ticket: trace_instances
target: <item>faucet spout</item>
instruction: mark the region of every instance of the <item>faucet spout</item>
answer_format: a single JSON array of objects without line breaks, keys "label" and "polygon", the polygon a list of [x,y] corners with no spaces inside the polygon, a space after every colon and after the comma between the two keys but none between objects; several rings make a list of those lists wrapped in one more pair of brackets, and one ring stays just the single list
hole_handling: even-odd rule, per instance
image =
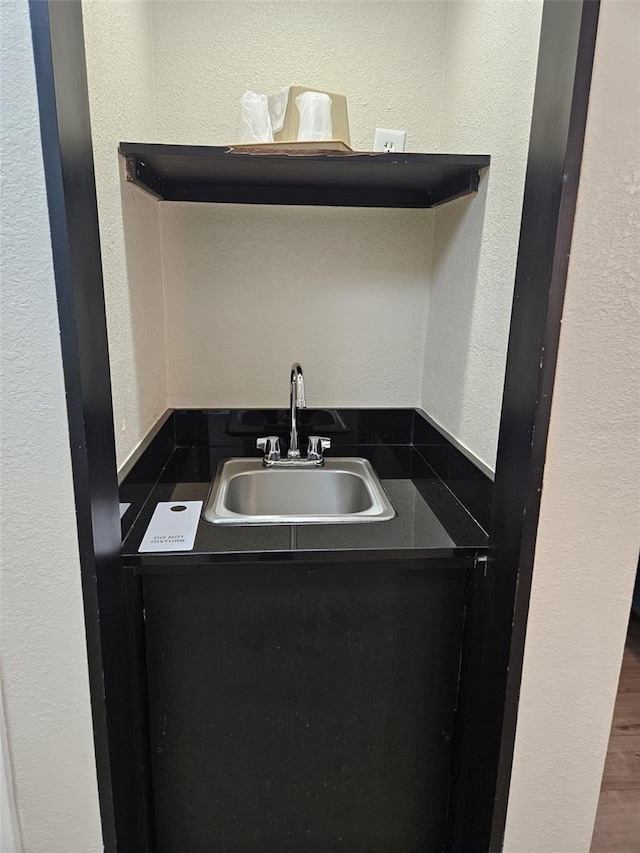
[{"label": "faucet spout", "polygon": [[327,436],[309,435],[308,440],[307,457],[302,459],[299,447],[298,422],[298,410],[306,408],[304,379],[301,365],[297,362],[292,365],[290,377],[290,407],[291,427],[289,445],[286,459],[281,458],[278,436],[265,436],[257,439],[257,448],[265,451],[263,462],[265,468],[281,468],[286,469],[311,468],[322,468],[325,463],[323,452],[331,447],[331,440]]},{"label": "faucet spout", "polygon": [[304,382],[303,372],[300,364],[296,362],[292,365],[290,379],[290,402],[291,426],[289,448],[287,454],[288,458],[300,458],[300,453],[298,439],[297,410],[306,408]]}]

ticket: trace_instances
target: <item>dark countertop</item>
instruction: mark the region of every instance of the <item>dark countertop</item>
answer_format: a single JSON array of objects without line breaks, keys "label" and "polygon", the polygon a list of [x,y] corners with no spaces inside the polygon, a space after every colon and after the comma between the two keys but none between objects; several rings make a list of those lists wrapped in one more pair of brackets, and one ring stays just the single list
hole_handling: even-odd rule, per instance
[{"label": "dark countertop", "polygon": [[219,462],[230,457],[258,457],[257,451],[246,447],[175,447],[162,473],[143,505],[131,507],[130,528],[122,547],[126,563],[152,571],[204,563],[274,561],[356,561],[377,558],[449,558],[458,556],[468,561],[478,549],[487,545],[487,535],[412,445],[354,445],[340,444],[331,448],[330,457],[363,456],[371,462],[397,513],[396,518],[385,522],[309,525],[221,526],[200,520],[193,551],[138,554],[138,548],[158,501],[206,500]]}]

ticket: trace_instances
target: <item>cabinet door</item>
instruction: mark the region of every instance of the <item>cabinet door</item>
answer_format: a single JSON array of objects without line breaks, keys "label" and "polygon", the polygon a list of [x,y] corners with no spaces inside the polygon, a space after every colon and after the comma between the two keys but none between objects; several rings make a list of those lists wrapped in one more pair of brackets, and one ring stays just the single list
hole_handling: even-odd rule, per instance
[{"label": "cabinet door", "polygon": [[144,591],[156,849],[160,852],[225,851],[232,853],[355,853],[441,851],[445,842],[452,733],[462,629],[464,569],[405,560],[397,563],[318,566],[209,566],[204,574],[147,576]]}]

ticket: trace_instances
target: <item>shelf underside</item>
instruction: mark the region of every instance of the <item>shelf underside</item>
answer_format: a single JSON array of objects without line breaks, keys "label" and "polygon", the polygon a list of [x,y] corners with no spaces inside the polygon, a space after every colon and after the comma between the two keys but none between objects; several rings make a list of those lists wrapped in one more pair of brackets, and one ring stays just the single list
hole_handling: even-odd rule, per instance
[{"label": "shelf underside", "polygon": [[229,147],[120,143],[120,154],[125,157],[127,180],[161,200],[228,203],[417,208],[431,208],[476,191],[481,170],[489,166],[489,155],[350,153],[262,153]]}]

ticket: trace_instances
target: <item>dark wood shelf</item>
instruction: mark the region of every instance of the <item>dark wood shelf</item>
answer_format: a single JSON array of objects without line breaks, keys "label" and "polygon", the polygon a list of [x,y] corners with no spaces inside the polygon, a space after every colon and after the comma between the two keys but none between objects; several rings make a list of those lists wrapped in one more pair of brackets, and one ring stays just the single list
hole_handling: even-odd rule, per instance
[{"label": "dark wood shelf", "polygon": [[221,147],[128,143],[123,142],[118,149],[126,161],[127,180],[161,200],[202,202],[407,208],[432,208],[478,190],[480,170],[489,166],[489,155],[352,153],[316,152],[266,153],[231,147]]}]

